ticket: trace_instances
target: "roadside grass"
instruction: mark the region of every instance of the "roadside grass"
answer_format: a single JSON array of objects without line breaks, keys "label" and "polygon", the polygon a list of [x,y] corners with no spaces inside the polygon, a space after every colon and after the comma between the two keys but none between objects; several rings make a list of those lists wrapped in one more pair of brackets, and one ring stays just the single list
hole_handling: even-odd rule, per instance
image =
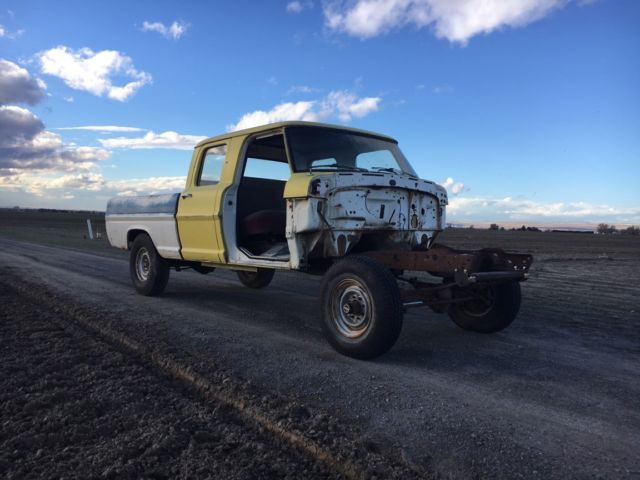
[{"label": "roadside grass", "polygon": [[[110,246],[106,235],[104,214],[85,212],[50,212],[32,211],[0,210],[0,237],[7,239],[61,247],[84,251],[106,256],[123,256],[124,252]],[[87,219],[91,220],[94,236],[93,240],[89,239],[87,224]]]}]

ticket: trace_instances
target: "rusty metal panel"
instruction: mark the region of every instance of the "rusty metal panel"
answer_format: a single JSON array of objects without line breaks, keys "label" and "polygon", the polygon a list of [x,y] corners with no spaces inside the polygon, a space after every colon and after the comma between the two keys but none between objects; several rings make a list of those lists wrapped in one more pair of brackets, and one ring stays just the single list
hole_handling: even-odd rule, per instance
[{"label": "rusty metal panel", "polygon": [[532,256],[524,254],[510,254],[498,249],[485,249],[474,251],[457,250],[441,245],[436,245],[428,250],[422,251],[371,251],[364,254],[380,261],[391,269],[417,271],[424,271],[444,276],[451,276],[457,272],[464,272],[469,273],[495,271],[512,271],[526,273],[532,262]]}]

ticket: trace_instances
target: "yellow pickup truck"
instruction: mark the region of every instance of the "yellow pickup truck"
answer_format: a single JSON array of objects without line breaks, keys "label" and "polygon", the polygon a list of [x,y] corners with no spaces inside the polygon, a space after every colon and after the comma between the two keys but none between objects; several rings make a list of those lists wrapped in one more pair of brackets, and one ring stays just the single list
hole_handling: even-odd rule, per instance
[{"label": "yellow pickup truck", "polygon": [[405,309],[424,305],[447,315],[463,329],[489,333],[506,328],[516,317],[520,303],[520,281],[525,280],[532,260],[530,255],[509,254],[493,248],[474,251],[454,250],[433,242],[446,225],[447,190],[431,181],[419,179],[393,138],[380,134],[346,127],[307,122],[282,122],[224,134],[202,141],[195,147],[184,190],[176,194],[113,198],[108,204],[105,219],[110,244],[130,251],[130,274],[136,290],[143,295],[160,295],[166,287],[171,269],[179,271],[188,268],[204,274],[219,268],[236,270],[240,281],[249,288],[267,287],[277,270],[293,270],[323,276],[321,291],[322,327],[329,343],[339,352],[357,358],[374,358],[391,348],[400,334]]}]

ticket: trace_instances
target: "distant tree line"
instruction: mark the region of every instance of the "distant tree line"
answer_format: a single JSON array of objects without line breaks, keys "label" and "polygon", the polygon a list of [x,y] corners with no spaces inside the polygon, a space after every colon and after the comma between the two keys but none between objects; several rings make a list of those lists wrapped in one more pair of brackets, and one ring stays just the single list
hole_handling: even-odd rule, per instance
[{"label": "distant tree line", "polygon": [[[595,233],[602,234],[618,234],[640,236],[640,226],[630,226],[623,229],[617,229],[615,225],[611,225],[604,223],[602,223],[597,226]],[[593,234],[595,231],[588,229],[578,229],[562,228],[560,229],[547,229],[546,232],[561,233],[572,233]],[[543,232],[539,227],[522,225],[521,227],[508,229],[512,231]],[[456,224],[458,225],[448,224],[447,229],[467,229],[474,230],[476,226],[472,225]],[[491,223],[487,230],[496,231],[506,231],[505,227],[495,223]]]},{"label": "distant tree line", "polygon": [[640,226],[630,226],[624,229],[618,230],[615,225],[611,225],[604,223],[600,223],[597,228],[597,233],[602,234],[623,234],[636,236],[640,235]]},{"label": "distant tree line", "polygon": [[[520,228],[511,228],[511,231],[533,231],[538,232],[542,231],[537,227],[534,227],[522,225]],[[489,226],[489,230],[499,231],[503,231],[506,229],[503,227],[498,225],[498,224],[493,223]]]}]

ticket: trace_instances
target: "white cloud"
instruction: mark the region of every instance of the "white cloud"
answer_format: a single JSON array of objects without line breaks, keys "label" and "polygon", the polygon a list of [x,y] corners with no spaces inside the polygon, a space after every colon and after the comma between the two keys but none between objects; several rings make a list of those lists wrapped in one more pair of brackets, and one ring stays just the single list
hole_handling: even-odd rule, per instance
[{"label": "white cloud", "polygon": [[234,131],[286,120],[296,120],[317,121],[319,118],[317,112],[313,111],[314,106],[316,102],[312,101],[300,101],[298,102],[288,102],[277,105],[268,111],[259,110],[244,114],[236,124],[228,126],[228,130]]},{"label": "white cloud", "polygon": [[290,95],[298,93],[306,94],[313,93],[318,93],[322,91],[322,89],[309,86],[305,85],[297,85],[290,87],[286,94]]},{"label": "white cloud", "polygon": [[452,177],[448,177],[445,181],[441,183],[442,186],[455,195],[457,195],[463,191],[465,186],[465,184],[461,182],[455,182],[453,178]]},{"label": "white cloud", "polygon": [[347,91],[333,91],[328,94],[326,99],[323,103],[323,110],[328,111],[332,114],[335,111],[339,119],[345,122],[350,121],[352,117],[361,118],[372,112],[377,111],[379,107],[380,97],[365,97],[359,98],[354,93]]},{"label": "white cloud", "polygon": [[[103,188],[105,183],[101,174],[92,172],[86,173],[64,175],[55,178],[36,180],[28,184],[29,188],[41,191],[45,189],[67,189],[86,190],[95,192],[99,191]],[[23,178],[29,179],[29,176]]]},{"label": "white cloud", "polygon": [[186,181],[186,176],[175,176],[171,177],[154,177],[137,179],[115,180],[106,182],[105,189],[114,191],[118,195],[123,196],[164,193],[180,191],[184,188]]},{"label": "white cloud", "polygon": [[174,21],[169,25],[165,25],[160,22],[152,22],[144,21],[141,31],[146,32],[151,31],[156,32],[169,39],[177,40],[184,35],[189,27],[189,24],[182,21]]},{"label": "white cloud", "polygon": [[[59,46],[37,54],[43,73],[61,78],[70,88],[89,92],[97,96],[105,95],[113,100],[124,101],[130,97],[143,86],[150,83],[152,79],[148,73],[136,69],[131,58],[117,51],[111,50],[106,50],[95,52],[88,48],[74,50],[64,46]],[[131,80],[123,85],[113,85],[114,77]]]},{"label": "white cloud", "polygon": [[24,34],[24,30],[20,29],[16,31],[10,31],[6,29],[7,28],[2,25],[0,25],[0,38],[6,38],[12,40],[14,40],[18,38]]},{"label": "white cloud", "polygon": [[27,70],[8,60],[0,59],[0,105],[23,103],[34,105],[44,98],[46,91],[46,84],[40,79],[32,77]]},{"label": "white cloud", "polygon": [[459,220],[468,219],[478,219],[487,221],[502,220],[524,221],[528,220],[551,221],[555,220],[590,221],[613,221],[627,223],[640,223],[640,206],[620,208],[583,202],[543,202],[522,198],[505,197],[501,198],[463,197],[451,198],[448,208],[448,215]]},{"label": "white cloud", "polygon": [[176,149],[191,150],[199,142],[208,137],[202,136],[180,134],[173,131],[168,131],[160,133],[156,133],[149,131],[142,137],[137,137],[133,138],[127,137],[120,137],[109,139],[99,140],[103,147],[111,149]]},{"label": "white cloud", "polygon": [[516,1],[502,0],[333,0],[324,6],[325,25],[330,29],[363,39],[371,38],[405,26],[411,26],[416,28],[431,27],[437,37],[464,44],[474,35],[485,34],[504,27],[521,27],[544,17],[556,9],[564,7],[570,0],[520,0]]},{"label": "white cloud", "polygon": [[144,131],[144,129],[136,127],[121,126],[105,125],[91,125],[87,126],[63,127],[55,129],[57,130],[82,130],[86,131],[107,132],[137,132]]},{"label": "white cloud", "polygon": [[0,176],[0,189],[23,191],[38,196],[42,196],[51,191],[58,191],[63,198],[74,197],[70,190],[76,193],[83,191],[108,196],[125,196],[174,192],[182,190],[186,181],[186,176],[170,177],[135,178],[123,180],[106,180],[102,174],[93,172],[53,176],[47,173],[34,172],[14,174],[9,176]]},{"label": "white cloud", "polygon": [[309,1],[302,1],[294,0],[296,1],[291,1],[287,3],[286,8],[287,13],[293,13],[295,14],[300,13],[304,10],[313,8],[313,2]]},{"label": "white cloud", "polygon": [[324,98],[320,100],[291,102],[280,103],[268,111],[258,110],[244,114],[236,124],[229,125],[227,129],[233,131],[276,122],[292,120],[315,121],[321,121],[335,116],[345,123],[353,117],[360,118],[378,110],[381,97],[359,97],[353,92],[341,90],[339,91],[332,91]]},{"label": "white cloud", "polygon": [[449,94],[454,92],[454,88],[450,86],[446,85],[442,86],[436,86],[432,89],[432,93],[437,94]]}]

